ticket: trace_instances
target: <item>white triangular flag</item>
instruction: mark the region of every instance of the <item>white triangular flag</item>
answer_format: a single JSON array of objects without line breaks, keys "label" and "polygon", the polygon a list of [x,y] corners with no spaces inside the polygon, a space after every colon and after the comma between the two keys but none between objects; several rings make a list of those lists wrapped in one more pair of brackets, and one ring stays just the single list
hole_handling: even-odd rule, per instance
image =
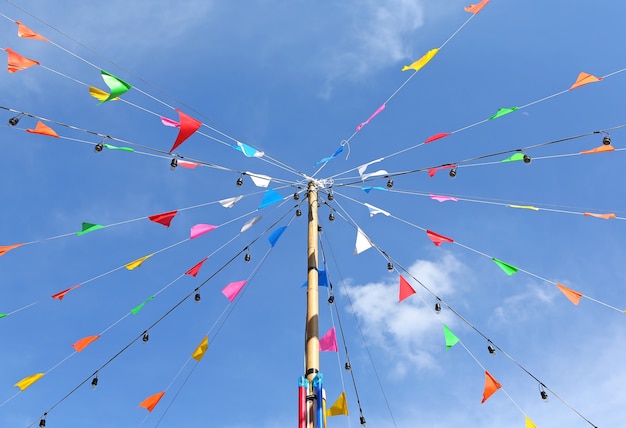
[{"label": "white triangular flag", "polygon": [[371,177],[380,176],[387,176],[389,173],[385,170],[379,170],[373,173],[361,174],[361,178],[363,182],[364,181],[369,178]]},{"label": "white triangular flag", "polygon": [[233,197],[221,200],[219,202],[223,207],[228,208],[232,208],[237,202],[243,198],[244,197],[240,195],[240,196]]},{"label": "white triangular flag", "polygon": [[247,221],[243,226],[240,231],[240,233],[242,233],[248,230],[255,224],[262,219],[262,216],[258,216]]},{"label": "white triangular flag", "polygon": [[372,247],[372,243],[369,239],[360,228],[357,228],[357,234],[355,247],[354,251],[354,255],[357,255]]},{"label": "white triangular flag", "polygon": [[249,176],[257,187],[260,187],[265,188],[269,186],[271,179],[271,177],[265,175],[257,174],[249,172],[244,173]]},{"label": "white triangular flag", "polygon": [[375,163],[381,162],[385,158],[380,158],[378,159],[362,165],[357,168],[358,171],[360,176],[364,176],[363,175],[368,166]]},{"label": "white triangular flag", "polygon": [[383,214],[386,216],[390,216],[390,213],[386,211],[376,207],[367,203],[364,203],[365,206],[369,209],[370,217],[372,217],[377,214]]}]

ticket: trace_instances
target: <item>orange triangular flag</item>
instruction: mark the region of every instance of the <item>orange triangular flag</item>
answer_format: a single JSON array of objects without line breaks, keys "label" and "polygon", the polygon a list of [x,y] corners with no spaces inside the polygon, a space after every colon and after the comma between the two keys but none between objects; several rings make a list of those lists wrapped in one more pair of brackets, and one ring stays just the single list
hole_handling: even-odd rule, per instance
[{"label": "orange triangular flag", "polygon": [[412,295],[416,293],[415,291],[409,283],[401,276],[400,277],[399,299],[399,303],[400,302]]},{"label": "orange triangular flag", "polygon": [[501,388],[501,384],[496,380],[492,376],[488,371],[485,371],[485,384],[484,388],[483,397],[481,403],[483,403],[494,393]]},{"label": "orange triangular flag", "polygon": [[34,65],[39,65],[39,62],[25,57],[21,55],[9,48],[5,48],[5,50],[8,54],[8,70],[10,73],[14,73],[18,71],[24,70]]},{"label": "orange triangular flag", "polygon": [[37,40],[47,41],[49,40],[33,31],[18,21],[15,22],[18,26],[18,36],[23,38],[27,38]]},{"label": "orange triangular flag", "polygon": [[606,219],[612,219],[616,218],[616,215],[613,213],[602,214],[598,214],[586,212],[585,211],[584,216],[591,217]]},{"label": "orange triangular flag", "polygon": [[93,336],[90,336],[83,338],[72,344],[72,346],[77,352],[81,352],[84,348],[94,341],[101,337],[99,336],[101,335],[97,335]]},{"label": "orange triangular flag", "polygon": [[5,246],[0,246],[0,256],[4,255],[6,253],[11,250],[21,246],[24,245],[21,243],[19,244],[17,244]]},{"label": "orange triangular flag", "polygon": [[477,4],[473,4],[469,6],[464,8],[465,11],[468,12],[475,14],[479,13],[486,5],[490,0],[482,0],[481,2]]},{"label": "orange triangular flag", "polygon": [[606,145],[602,144],[604,145],[589,150],[581,151],[580,154],[591,154],[605,152],[610,152],[615,150],[613,146],[609,144],[610,145]]},{"label": "orange triangular flag", "polygon": [[602,78],[599,78],[595,76],[584,72],[580,72],[578,77],[576,81],[568,90],[572,90],[581,86],[591,83],[597,82],[602,80]]},{"label": "orange triangular flag", "polygon": [[34,129],[26,129],[26,131],[30,133],[37,134],[45,135],[57,138],[59,138],[59,135],[51,128],[40,121],[39,121]]},{"label": "orange triangular flag", "polygon": [[556,283],[556,285],[563,293],[574,305],[578,305],[580,300],[583,295],[580,293],[562,285],[558,283]]},{"label": "orange triangular flag", "polygon": [[151,396],[147,398],[139,404],[139,407],[143,407],[146,408],[150,413],[158,403],[165,393],[165,391],[162,392],[158,393]]}]

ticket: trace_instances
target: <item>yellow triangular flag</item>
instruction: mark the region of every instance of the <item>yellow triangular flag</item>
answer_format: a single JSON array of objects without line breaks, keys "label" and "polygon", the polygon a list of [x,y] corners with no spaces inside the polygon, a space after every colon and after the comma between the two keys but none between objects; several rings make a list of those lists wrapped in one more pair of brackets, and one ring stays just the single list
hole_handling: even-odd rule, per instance
[{"label": "yellow triangular flag", "polygon": [[14,386],[16,386],[22,391],[23,391],[37,381],[42,378],[45,374],[43,373],[39,373],[32,375],[25,378],[16,383]]},{"label": "yellow triangular flag", "polygon": [[192,358],[198,361],[201,361],[208,348],[208,336],[205,336],[201,343],[198,346],[192,354]]},{"label": "yellow triangular flag", "polygon": [[[96,100],[102,101],[106,100],[109,96],[109,93],[106,92],[98,88],[91,86],[89,86],[89,93],[91,97],[98,99]],[[119,97],[118,97],[111,99],[114,100],[119,100]]]},{"label": "yellow triangular flag", "polygon": [[145,256],[134,261],[125,265],[125,266],[128,270],[132,270],[141,266],[142,263],[149,258],[153,256],[153,254],[148,254],[150,255]]},{"label": "yellow triangular flag", "polygon": [[535,424],[532,422],[528,416],[526,416],[526,428],[537,428]]},{"label": "yellow triangular flag", "polygon": [[326,412],[326,416],[348,415],[348,410],[346,397],[345,392],[342,392],[339,397],[335,402]]},{"label": "yellow triangular flag", "polygon": [[439,49],[440,48],[436,48],[429,51],[423,56],[419,59],[411,64],[402,68],[402,71],[406,71],[410,69],[418,71],[422,68],[438,53]]}]

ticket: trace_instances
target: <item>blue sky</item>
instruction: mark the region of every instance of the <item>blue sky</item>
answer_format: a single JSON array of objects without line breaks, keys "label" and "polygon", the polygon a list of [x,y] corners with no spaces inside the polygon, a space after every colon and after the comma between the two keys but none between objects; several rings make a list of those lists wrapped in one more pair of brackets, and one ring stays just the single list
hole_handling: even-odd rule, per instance
[{"label": "blue sky", "polygon": [[[596,426],[618,426],[625,417],[622,389],[625,328],[622,313],[586,298],[574,307],[550,281],[560,283],[616,308],[624,309],[622,153],[624,130],[610,131],[615,153],[562,157],[602,145],[601,134],[528,150],[534,161],[460,167],[454,180],[443,170],[431,178],[424,172],[395,177],[394,191],[361,191],[356,167],[385,156],[389,157],[367,169],[394,172],[426,168],[624,125],[621,96],[626,87],[624,72],[389,158],[439,132],[451,132],[481,122],[503,107],[523,106],[568,89],[582,70],[601,77],[623,69],[624,5],[605,0],[580,4],[532,0],[523,4],[492,0],[350,142],[350,149],[327,164],[317,177],[357,176],[354,186],[336,186],[330,206],[338,212],[334,223],[328,223],[329,206],[321,205],[322,237],[363,411],[370,427],[524,427],[524,412],[539,427],[590,425],[555,397],[541,401],[537,382],[501,353],[490,357],[485,340],[446,308],[437,316],[431,309],[436,300],[410,279],[419,293],[398,304],[398,272],[387,272],[387,260],[374,249],[353,256],[357,225],[388,255]],[[302,373],[306,274],[306,215],[291,219],[297,202],[288,197],[304,179],[196,134],[175,151],[181,156],[227,167],[231,170],[169,168],[170,158],[92,149],[99,138],[52,124],[59,134],[91,144],[27,134],[37,120],[23,116],[17,127],[0,126],[4,150],[0,245],[37,241],[0,257],[0,313],[35,304],[1,320],[0,403],[14,395],[20,378],[49,370],[72,353],[71,343],[114,326],[83,351],[73,356],[0,408],[1,426],[27,427],[214,273],[201,291],[202,301],[187,300],[150,331],[149,343],[136,342],[100,372],[96,391],[85,384],[54,408],[47,417],[47,427],[219,426],[231,428],[292,426],[297,416],[297,379]],[[304,173],[313,174],[318,160],[332,154],[410,75],[399,70],[442,43],[468,19],[464,1],[391,0],[312,5],[306,2],[248,1],[244,7],[220,1],[150,2],[150,6],[112,0],[103,5],[58,1],[53,6],[30,0],[0,5],[0,13],[21,22],[84,59],[172,106]],[[0,78],[2,106],[168,152],[177,134],[147,111],[175,119],[175,111],[134,89],[122,97],[146,110],[116,101],[97,106],[85,87],[40,66]],[[48,68],[104,90],[99,70],[48,43],[17,38],[15,23],[1,19],[2,43]],[[243,187],[236,187],[239,170],[269,175],[285,202],[255,212],[266,189],[256,187],[246,175]],[[320,355],[329,402],[341,392],[344,353]],[[504,387],[481,406],[484,370],[461,345],[445,350],[442,322]],[[359,426],[358,409],[349,374],[343,371],[350,416],[328,419],[331,427]],[[182,387],[193,365],[182,366],[208,330],[210,349]],[[179,213],[169,229],[139,218],[202,204]],[[232,307],[220,292],[227,283],[251,278]],[[189,237],[189,229],[198,222],[223,226],[211,233],[161,251]],[[46,239],[78,231],[82,222],[120,225],[81,236]],[[286,213],[277,226],[289,226],[272,250],[263,232]],[[151,415],[136,406],[145,398],[170,386]],[[526,271],[508,277],[485,255],[496,257]],[[456,240],[436,248],[420,228],[432,230]],[[320,332],[333,326],[322,288]],[[132,272],[118,267],[151,253],[158,253]],[[248,264],[241,255],[224,269],[220,268],[256,238]],[[208,255],[199,277],[178,276]],[[50,295],[87,280],[60,303]],[[243,223],[258,214],[264,220],[237,237]],[[459,202],[436,203],[428,194],[455,195]],[[239,195],[246,197],[226,210],[216,201]],[[128,311],[168,285],[134,317]],[[616,213],[609,221],[568,212]],[[370,217],[365,202],[393,214]],[[539,211],[509,208],[506,204],[539,206]],[[204,127],[201,132],[231,143]],[[386,186],[386,178],[365,185]],[[4,124],[13,114],[3,110]]]}]

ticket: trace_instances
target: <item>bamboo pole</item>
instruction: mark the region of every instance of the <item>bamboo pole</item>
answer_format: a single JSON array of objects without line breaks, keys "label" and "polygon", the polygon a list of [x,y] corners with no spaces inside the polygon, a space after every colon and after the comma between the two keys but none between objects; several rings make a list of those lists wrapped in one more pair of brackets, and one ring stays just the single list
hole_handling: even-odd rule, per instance
[{"label": "bamboo pole", "polygon": [[[309,395],[313,394],[312,388],[314,375],[319,372],[319,301],[318,278],[318,192],[315,182],[310,181],[308,185],[308,201],[309,205],[308,214],[308,249],[307,253],[308,259],[307,309],[305,353],[306,357],[306,376],[309,381],[310,388]],[[314,424],[314,419],[313,402],[309,400],[309,408],[308,428],[317,428]]]}]

